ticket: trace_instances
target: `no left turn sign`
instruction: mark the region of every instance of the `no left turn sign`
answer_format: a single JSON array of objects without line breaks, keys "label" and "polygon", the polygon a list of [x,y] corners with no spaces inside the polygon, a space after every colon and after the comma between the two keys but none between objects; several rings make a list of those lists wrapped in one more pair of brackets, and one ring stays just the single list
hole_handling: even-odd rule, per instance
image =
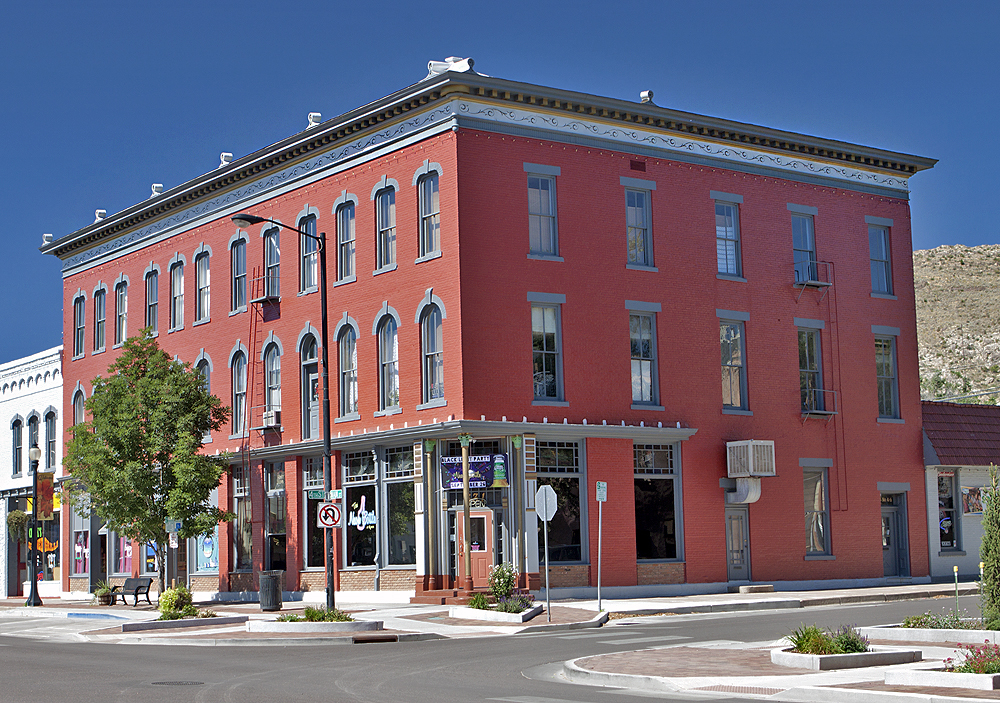
[{"label": "no left turn sign", "polygon": [[340,506],[334,503],[319,503],[317,513],[317,526],[321,528],[341,528],[342,512]]}]

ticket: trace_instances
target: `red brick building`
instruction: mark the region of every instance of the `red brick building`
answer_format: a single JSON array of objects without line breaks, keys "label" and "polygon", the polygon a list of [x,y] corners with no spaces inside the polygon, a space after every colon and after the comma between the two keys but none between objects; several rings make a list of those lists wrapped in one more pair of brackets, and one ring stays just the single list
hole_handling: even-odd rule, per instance
[{"label": "red brick building", "polygon": [[[343,489],[348,525],[337,532],[338,590],[449,588],[462,578],[462,491],[454,489],[460,432],[474,437],[471,547],[477,586],[491,564],[509,560],[536,585],[540,552],[533,494],[540,483],[555,487],[560,505],[549,531],[552,587],[586,589],[597,584],[597,481],[607,482],[602,585],[654,592],[713,590],[754,579],[792,587],[833,580],[855,583],[927,577],[925,502],[907,180],[934,160],[659,108],[650,100],[629,102],[481,76],[465,62],[434,63],[427,79],[235,161],[43,246],[64,261],[66,413],[90,392],[89,381],[108,367],[119,339],[149,324],[167,352],[204,370],[211,391],[235,408],[232,428],[212,435],[206,450],[233,452],[233,476],[218,488],[218,501],[239,517],[202,540],[190,540],[180,568],[196,591],[253,591],[261,569],[282,568],[287,591],[323,590],[322,537],[314,526],[322,449],[318,380],[320,310],[314,245],[294,232],[264,224],[240,231],[230,217],[244,211],[329,237],[330,376],[334,485]],[[100,539],[111,578],[145,569],[135,550],[109,534]],[[65,590],[83,591],[99,574],[66,574]]]}]

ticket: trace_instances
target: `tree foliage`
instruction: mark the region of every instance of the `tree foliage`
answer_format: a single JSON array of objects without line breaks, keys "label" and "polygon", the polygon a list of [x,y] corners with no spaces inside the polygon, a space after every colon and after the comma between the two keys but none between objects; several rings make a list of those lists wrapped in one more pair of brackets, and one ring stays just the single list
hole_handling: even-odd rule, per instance
[{"label": "tree foliage", "polygon": [[74,479],[71,489],[75,506],[82,515],[92,508],[116,534],[142,544],[152,545],[158,559],[160,592],[164,593],[166,530],[166,519],[182,520],[181,538],[209,534],[219,522],[231,520],[233,515],[210,505],[210,496],[229,467],[227,455],[209,456],[201,453],[205,433],[223,428],[229,417],[229,409],[205,390],[203,377],[188,364],[171,360],[145,329],[140,336],[126,339],[121,355],[108,367],[108,376],[94,379],[92,396],[84,404],[90,419],[71,428],[72,436],[64,463]]},{"label": "tree foliage", "polygon": [[980,550],[980,556],[983,563],[983,570],[980,586],[981,615],[988,628],[995,629],[1000,625],[1000,490],[1000,478],[997,467],[991,464],[989,470],[989,485],[983,489],[983,506],[982,523],[983,533]]}]

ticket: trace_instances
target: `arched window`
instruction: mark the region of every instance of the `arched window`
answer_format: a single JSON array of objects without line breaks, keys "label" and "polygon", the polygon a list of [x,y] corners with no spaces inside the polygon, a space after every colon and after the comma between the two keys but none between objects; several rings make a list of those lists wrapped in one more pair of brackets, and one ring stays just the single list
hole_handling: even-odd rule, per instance
[{"label": "arched window", "polygon": [[127,319],[128,297],[128,284],[123,281],[118,284],[115,289],[116,305],[115,330],[115,344],[119,345],[123,343],[127,336]]},{"label": "arched window", "polygon": [[399,406],[398,365],[398,345],[397,326],[395,320],[387,314],[381,322],[378,334],[380,375],[379,379],[380,389],[380,409],[383,410]]},{"label": "arched window", "polygon": [[302,429],[302,439],[319,437],[319,381],[317,343],[315,337],[308,335],[303,339],[301,347],[301,365]]},{"label": "arched window", "polygon": [[82,295],[74,299],[74,345],[73,352],[75,358],[84,355],[85,335],[85,300]]},{"label": "arched window", "polygon": [[202,321],[208,320],[210,316],[210,257],[207,251],[198,255],[195,260],[196,272],[196,321]]},{"label": "arched window", "polygon": [[264,236],[265,252],[265,295],[269,297],[276,297],[280,296],[280,252],[279,229],[274,228],[267,231]]},{"label": "arched window", "polygon": [[13,454],[12,458],[13,476],[20,476],[22,472],[23,438],[22,433],[23,427],[21,419],[15,419],[11,426],[12,432],[12,438]]},{"label": "arched window", "polygon": [[202,376],[202,387],[208,395],[211,392],[210,387],[210,365],[208,359],[203,359],[197,363],[196,368],[197,372]]},{"label": "arched window", "polygon": [[440,214],[438,173],[431,173],[421,179],[418,184],[420,213],[420,230],[419,255],[424,256],[440,251]]},{"label": "arched window", "polygon": [[356,333],[352,327],[347,326],[340,335],[339,344],[339,352],[340,362],[339,366],[340,416],[345,417],[358,413],[358,391]]},{"label": "arched window", "polygon": [[54,411],[48,411],[45,416],[46,439],[45,458],[46,460],[45,465],[47,469],[51,470],[55,468],[56,464],[56,416]]},{"label": "arched window", "polygon": [[280,357],[277,345],[272,344],[267,347],[264,354],[265,376],[265,396],[266,410],[271,411],[277,411],[281,409],[281,384]]},{"label": "arched window", "polygon": [[145,281],[146,289],[146,299],[145,326],[150,329],[151,334],[156,335],[158,331],[158,272],[154,270],[147,274]]},{"label": "arched window", "polygon": [[[39,417],[36,415],[32,415],[28,420],[28,446],[29,448],[38,446],[39,436]],[[29,463],[29,473],[31,470],[31,466]]]},{"label": "arched window", "polygon": [[231,303],[231,310],[235,312],[245,308],[247,303],[246,288],[246,240],[238,239],[231,246],[231,272],[232,280]]},{"label": "arched window", "polygon": [[181,329],[184,325],[184,267],[183,263],[176,263],[170,268],[171,291],[170,329]]},{"label": "arched window", "polygon": [[106,341],[105,333],[106,317],[106,291],[102,289],[94,292],[94,320],[95,322],[93,351],[101,351],[105,349]]},{"label": "arched window", "polygon": [[77,391],[73,399],[73,424],[77,425],[85,421],[85,402],[84,393],[81,391]]},{"label": "arched window", "polygon": [[247,374],[246,358],[243,352],[237,352],[232,361],[232,413],[233,433],[238,435],[244,433],[246,416],[246,390]]},{"label": "arched window", "polygon": [[421,329],[423,385],[423,403],[444,397],[443,386],[443,350],[442,317],[440,310],[436,305],[430,305],[425,309],[421,322]]},{"label": "arched window", "polygon": [[355,275],[355,207],[353,202],[348,202],[337,210],[336,220],[337,224],[338,250],[338,273],[337,280],[341,281],[351,278]]},{"label": "arched window", "polygon": [[376,265],[378,269],[386,268],[392,266],[396,263],[396,235],[395,212],[395,189],[391,187],[379,192],[376,196],[377,242],[377,258]]},{"label": "arched window", "polygon": [[317,223],[315,215],[300,219],[299,228],[304,234],[300,235],[300,291],[304,292],[318,288],[318,283],[317,265],[318,261],[318,240],[313,238],[316,234]]}]

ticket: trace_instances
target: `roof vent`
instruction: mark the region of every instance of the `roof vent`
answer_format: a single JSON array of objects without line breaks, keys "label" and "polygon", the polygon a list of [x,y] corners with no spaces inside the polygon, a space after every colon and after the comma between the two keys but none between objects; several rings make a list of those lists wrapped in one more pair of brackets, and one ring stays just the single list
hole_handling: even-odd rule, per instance
[{"label": "roof vent", "polygon": [[148,197],[152,198],[156,197],[162,193],[163,189],[163,184],[155,183],[151,185],[151,195]]},{"label": "roof vent", "polygon": [[222,168],[226,166],[231,162],[233,158],[233,154],[229,152],[222,152],[220,155],[220,163],[218,168]]},{"label": "roof vent", "polygon": [[449,57],[443,61],[428,61],[428,75],[422,80],[426,80],[450,71],[477,74],[473,69],[474,63],[474,59],[470,58],[453,57]]},{"label": "roof vent", "polygon": [[103,209],[96,209],[95,212],[95,218],[94,223],[100,222],[107,217],[107,211]]},{"label": "roof vent", "polygon": [[307,116],[308,123],[307,128],[311,128],[319,125],[322,117],[321,113],[317,112],[310,112]]},{"label": "roof vent", "polygon": [[653,91],[649,90],[645,90],[640,93],[640,98],[642,103],[651,103],[652,105],[653,99],[653,95],[654,97]]},{"label": "roof vent", "polygon": [[50,244],[53,240],[53,235],[50,233],[46,233],[42,235],[42,241],[43,245],[45,245]]}]

